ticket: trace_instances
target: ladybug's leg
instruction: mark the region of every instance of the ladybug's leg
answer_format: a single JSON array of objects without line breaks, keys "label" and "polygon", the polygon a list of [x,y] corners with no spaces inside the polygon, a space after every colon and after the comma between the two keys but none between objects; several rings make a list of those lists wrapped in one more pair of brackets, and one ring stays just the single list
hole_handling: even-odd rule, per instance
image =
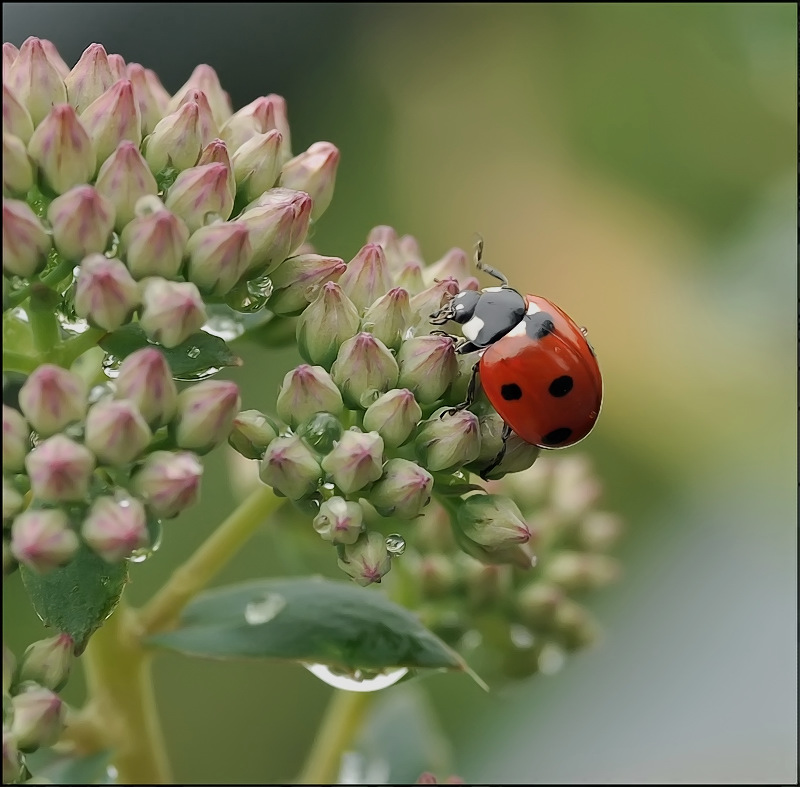
[{"label": "ladybug's leg", "polygon": [[501,282],[503,286],[508,286],[508,279],[503,273],[494,268],[483,263],[482,258],[484,242],[482,237],[478,235],[474,249],[474,263],[478,269],[487,273]]},{"label": "ladybug's leg", "polygon": [[502,434],[502,445],[498,453],[489,465],[480,472],[480,475],[483,480],[489,480],[488,477],[489,473],[497,467],[502,461],[505,455],[507,446],[507,441],[513,432],[509,425],[504,423]]},{"label": "ladybug's leg", "polygon": [[472,373],[468,384],[465,401],[454,407],[449,408],[440,414],[440,419],[447,415],[453,415],[458,412],[469,407],[474,402],[477,385],[479,361],[472,368]]}]

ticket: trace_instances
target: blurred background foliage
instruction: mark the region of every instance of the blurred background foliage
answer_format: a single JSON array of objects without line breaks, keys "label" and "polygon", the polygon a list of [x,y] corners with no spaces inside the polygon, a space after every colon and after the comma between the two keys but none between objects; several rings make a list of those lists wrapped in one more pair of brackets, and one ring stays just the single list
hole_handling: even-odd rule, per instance
[{"label": "blurred background foliage", "polygon": [[[321,252],[352,258],[372,226],[385,223],[417,236],[429,261],[483,233],[488,261],[504,270],[518,287],[553,299],[589,328],[605,374],[606,398],[598,428],[579,450],[589,453],[606,485],[606,506],[620,510],[629,526],[622,551],[626,578],[592,604],[607,633],[599,647],[573,658],[556,677],[539,677],[486,696],[464,676],[434,676],[423,682],[449,745],[437,753],[470,783],[650,782],[791,783],[796,777],[796,349],[792,316],[796,313],[797,7],[788,3],[653,4],[138,4],[5,3],[3,9],[4,39],[19,45],[29,34],[52,39],[70,65],[92,41],[156,70],[169,91],[179,88],[199,61],[214,66],[236,107],[271,91],[287,97],[295,153],[324,138],[343,151],[336,194],[313,240]],[[294,777],[331,690],[296,665],[229,665],[165,655],[156,662],[161,711],[180,782],[277,782]],[[236,503],[226,456],[211,455],[201,506],[170,526],[158,558],[134,569],[130,597],[141,602]],[[246,406],[268,409],[295,354],[241,347],[247,365],[236,373]],[[415,778],[423,761],[403,716],[403,688],[366,730],[364,746],[386,729],[395,782]],[[219,581],[289,572],[280,531],[260,533]],[[41,634],[15,580],[4,597],[5,639],[17,650]],[[74,677],[65,697],[79,702],[82,678]],[[319,570],[331,571],[334,557],[320,546]]]}]

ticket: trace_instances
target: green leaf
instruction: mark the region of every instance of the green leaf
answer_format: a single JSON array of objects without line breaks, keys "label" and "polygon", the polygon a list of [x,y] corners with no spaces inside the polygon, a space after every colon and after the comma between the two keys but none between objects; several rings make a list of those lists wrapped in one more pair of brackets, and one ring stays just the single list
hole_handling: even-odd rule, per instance
[{"label": "green leaf", "polygon": [[45,574],[39,574],[22,565],[20,569],[23,581],[35,610],[45,625],[70,635],[75,641],[76,653],[82,652],[91,635],[111,613],[116,606],[127,581],[128,574],[127,563],[109,564],[95,554],[83,543],[76,556],[68,565]]},{"label": "green leaf", "polygon": [[26,755],[26,764],[31,774],[52,784],[69,785],[107,784],[111,783],[107,769],[111,759],[111,752],[103,751],[83,756],[75,756],[59,754],[50,749],[41,749],[33,753]]},{"label": "green leaf", "polygon": [[[172,371],[174,378],[178,380],[192,380],[201,379],[209,374],[209,370],[241,365],[241,359],[232,352],[224,340],[219,337],[200,330],[181,344],[173,348],[158,347],[166,359]],[[108,335],[100,342],[100,346],[108,353],[121,360],[143,347],[152,346],[139,324],[131,323]]]},{"label": "green leaf", "polygon": [[379,592],[344,583],[314,578],[294,578],[260,581],[218,589],[201,595],[187,607],[177,630],[150,637],[148,643],[192,655],[213,658],[260,658],[289,660],[326,665],[345,670],[386,668],[391,667],[469,669],[459,655],[420,623],[412,612],[392,602]]}]

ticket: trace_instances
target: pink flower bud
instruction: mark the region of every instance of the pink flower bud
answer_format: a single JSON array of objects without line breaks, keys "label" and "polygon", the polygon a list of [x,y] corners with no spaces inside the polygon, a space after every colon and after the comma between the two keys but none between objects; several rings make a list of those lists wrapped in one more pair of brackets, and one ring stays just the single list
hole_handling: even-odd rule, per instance
[{"label": "pink flower bud", "polygon": [[54,44],[49,40],[45,39],[41,39],[40,42],[48,59],[64,80],[71,70],[59,53]]},{"label": "pink flower bud", "polygon": [[315,455],[299,436],[291,435],[276,438],[268,445],[259,467],[259,473],[261,480],[289,499],[296,500],[311,494],[317,489],[323,474]]},{"label": "pink flower bud", "polygon": [[459,248],[450,248],[441,259],[424,269],[424,276],[426,284],[431,285],[437,280],[452,278],[460,282],[464,282],[469,276],[469,260],[466,252]]},{"label": "pink flower bud", "polygon": [[11,723],[11,732],[20,751],[33,751],[41,747],[50,745],[56,742],[63,728],[64,722],[64,705],[58,695],[46,688],[30,683],[12,699],[13,719]]},{"label": "pink flower bud", "polygon": [[254,135],[240,146],[233,155],[232,164],[236,182],[248,201],[253,200],[275,185],[281,172],[282,154],[282,137],[279,131],[273,129],[267,133]]},{"label": "pink flower bud", "polygon": [[102,253],[108,246],[115,219],[114,207],[111,202],[100,194],[92,186],[78,186],[58,197],[50,204],[47,215],[52,228],[55,246],[61,254],[69,259],[78,261],[92,252]]},{"label": "pink flower bud", "polygon": [[442,396],[458,375],[458,367],[453,340],[446,336],[418,336],[404,342],[398,354],[398,360],[400,371],[399,384],[413,391],[418,401],[424,404],[435,402]]},{"label": "pink flower bud", "polygon": [[32,681],[53,691],[58,691],[66,682],[69,676],[74,657],[75,642],[69,634],[63,633],[53,637],[36,641],[27,648],[20,662],[19,681]]},{"label": "pink flower bud", "polygon": [[380,435],[374,432],[365,433],[353,431],[345,431],[334,448],[322,461],[322,466],[333,482],[345,495],[359,490],[381,477],[382,472],[384,444]]},{"label": "pink flower bud", "polygon": [[197,229],[190,238],[187,246],[188,262],[186,276],[204,293],[220,296],[228,293],[240,279],[248,267],[252,254],[248,229],[242,222],[217,222]]},{"label": "pink flower bud", "polygon": [[202,148],[219,135],[219,130],[206,95],[203,91],[196,88],[190,88],[177,102],[171,98],[165,114],[179,110],[181,106],[191,102],[198,106],[198,129]]},{"label": "pink flower bud", "polygon": [[362,322],[362,329],[371,333],[379,339],[388,347],[395,350],[399,348],[408,327],[411,315],[409,303],[409,295],[407,291],[401,288],[394,288],[374,302],[365,312]]},{"label": "pink flower bud", "polygon": [[19,138],[24,144],[28,143],[33,132],[33,122],[27,109],[4,81],[3,86],[3,127],[4,133],[10,133]]},{"label": "pink flower bud", "polygon": [[3,194],[24,196],[33,187],[33,170],[24,144],[21,139],[11,134],[3,133],[2,155],[3,187]]},{"label": "pink flower bud", "polygon": [[168,348],[177,346],[201,329],[206,322],[207,316],[202,298],[196,286],[190,282],[185,283],[169,282],[160,278],[152,278],[145,283],[142,298],[143,307],[140,317],[140,325],[150,339]]},{"label": "pink flower bud", "polygon": [[77,280],[74,303],[77,315],[88,319],[91,324],[110,332],[115,330],[128,322],[132,313],[139,303],[139,291],[136,283],[122,262],[116,259],[110,259],[101,254],[92,254],[85,258],[81,263]]},{"label": "pink flower bud", "polygon": [[114,152],[104,162],[100,168],[95,185],[96,190],[114,205],[116,218],[114,227],[121,232],[135,217],[135,209],[137,201],[144,196],[157,194],[158,188],[155,180],[139,150],[137,145],[125,139],[119,144]]},{"label": "pink flower bud", "polygon": [[158,102],[151,88],[151,83],[146,73],[146,69],[138,63],[132,63],[127,65],[127,78],[131,81],[140,115],[142,135],[150,135],[161,119],[163,114]]},{"label": "pink flower bud", "polygon": [[363,533],[354,544],[343,546],[343,557],[338,560],[339,567],[355,580],[358,585],[365,586],[374,583],[380,583],[383,576],[387,574],[391,568],[391,557],[386,546],[384,537],[379,533],[372,531],[367,533]]},{"label": "pink flower bud", "polygon": [[136,550],[146,547],[149,542],[145,509],[143,505],[138,499],[130,497],[119,499],[109,496],[103,496],[95,500],[81,527],[81,537],[102,559],[109,563],[117,563],[130,556]]},{"label": "pink flower bud", "polygon": [[65,82],[69,102],[79,114],[113,85],[114,79],[108,60],[107,52],[102,45],[94,43],[85,50],[78,61],[66,77]]},{"label": "pink flower bud", "polygon": [[118,54],[108,54],[108,62],[112,77],[115,82],[121,80],[128,79],[127,72],[127,65],[123,57]]},{"label": "pink flower bud", "polygon": [[232,448],[246,458],[251,459],[261,459],[267,447],[278,435],[279,429],[275,422],[257,410],[247,410],[238,413],[234,420],[232,430],[228,440]]},{"label": "pink flower bud", "polygon": [[366,240],[367,244],[373,243],[380,245],[383,249],[390,270],[394,271],[400,267],[403,261],[402,255],[400,249],[398,236],[396,231],[393,227],[385,225],[379,225],[370,230]]},{"label": "pink flower bud", "polygon": [[458,293],[460,289],[457,280],[448,278],[435,283],[412,298],[410,303],[412,314],[412,319],[419,328],[427,332],[433,328],[430,322],[431,315],[438,310]]},{"label": "pink flower bud", "polygon": [[141,141],[141,118],[139,108],[135,98],[132,83],[126,79],[113,83],[110,88],[89,105],[80,115],[81,122],[92,140],[98,164],[104,162],[117,148],[122,141],[129,141],[138,146]]},{"label": "pink flower bud", "polygon": [[228,186],[228,170],[223,164],[215,163],[187,169],[180,173],[168,192],[165,201],[166,207],[184,220],[191,232],[207,224],[209,220],[217,217],[224,220],[229,218],[233,205],[234,196]]},{"label": "pink flower bud", "polygon": [[364,415],[363,424],[365,429],[378,432],[382,437],[387,446],[396,447],[405,442],[411,434],[422,417],[422,411],[412,392],[407,389],[393,389],[382,395],[368,407]]},{"label": "pink flower bud", "polygon": [[183,102],[187,94],[194,90],[202,91],[207,98],[216,125],[221,125],[230,118],[233,111],[229,95],[223,89],[215,70],[208,65],[202,64],[196,67],[185,84],[177,90],[171,101],[169,111],[174,110]]},{"label": "pink flower bud", "polygon": [[[301,314],[297,324],[297,337],[300,354],[309,362],[330,369],[343,342],[355,334],[359,326],[359,317],[357,309],[334,281],[328,281],[319,288],[317,296]],[[340,269],[344,270],[343,262]]]},{"label": "pink flower bud", "polygon": [[4,83],[5,85],[5,79],[7,71],[15,62],[19,54],[19,49],[10,42],[4,42],[2,46],[2,68]]},{"label": "pink flower bud", "polygon": [[415,440],[415,450],[421,465],[432,471],[451,472],[474,460],[480,451],[480,434],[478,418],[468,410],[461,410],[453,415],[440,418],[437,411],[421,427]]},{"label": "pink flower bud", "polygon": [[531,540],[531,530],[515,503],[509,498],[497,495],[476,494],[467,498],[458,506],[457,521],[459,527],[466,537],[489,550],[503,549],[516,544],[524,544]]},{"label": "pink flower bud", "polygon": [[83,501],[87,497],[89,485],[95,466],[95,458],[91,451],[82,445],[61,434],[57,434],[39,443],[27,456],[25,462],[27,472],[30,479],[32,492],[37,500],[48,503],[75,502]]},{"label": "pink flower bud", "polygon": [[280,180],[281,186],[307,192],[313,200],[311,216],[314,221],[318,220],[328,207],[332,199],[340,154],[338,149],[330,142],[318,142],[311,145],[308,150],[285,163],[281,171]]},{"label": "pink flower bud", "polygon": [[[333,282],[340,278],[346,267],[342,259],[309,253],[291,257],[283,262],[270,276],[274,290],[269,302],[269,308],[277,314],[290,315],[301,311],[318,296],[319,289],[323,284]],[[322,329],[327,332],[328,325]]]},{"label": "pink flower bud", "polygon": [[157,74],[151,69],[145,69],[145,77],[150,91],[154,98],[162,116],[167,114],[168,107],[171,97],[169,93],[163,86]]},{"label": "pink flower bud", "polygon": [[48,58],[40,39],[30,36],[22,45],[16,59],[9,68],[4,80],[19,100],[27,109],[32,119],[34,126],[38,126],[49,112],[54,104],[61,104],[67,101],[67,92],[64,81],[56,68]]},{"label": "pink flower bud", "polygon": [[50,237],[31,208],[25,202],[4,199],[2,215],[2,243],[3,271],[7,276],[15,275],[27,278],[42,270],[46,264],[51,245]]},{"label": "pink flower bud", "polygon": [[345,402],[351,407],[367,408],[378,395],[396,386],[399,371],[396,360],[388,348],[371,334],[362,332],[344,342],[341,346],[336,360],[331,369],[331,375],[342,393]]},{"label": "pink flower bud", "polygon": [[156,516],[164,518],[172,518],[196,502],[203,470],[203,466],[195,454],[187,452],[155,451],[146,458],[141,468],[134,477],[134,489]]},{"label": "pink flower bud", "polygon": [[433,478],[429,472],[415,463],[401,458],[393,458],[387,462],[382,476],[372,488],[369,497],[370,502],[382,516],[404,519],[411,519],[419,515],[425,506],[430,502],[433,485]]},{"label": "pink flower bud", "polygon": [[12,784],[16,783],[28,773],[24,768],[22,758],[14,736],[10,729],[4,726],[3,733],[3,747],[2,751],[3,763],[3,769],[2,771],[4,784]]},{"label": "pink flower bud", "polygon": [[421,262],[414,260],[406,260],[394,273],[394,280],[396,285],[405,289],[413,296],[419,294],[425,287],[423,279],[423,266]]},{"label": "pink flower bud", "polygon": [[177,402],[177,416],[175,422],[175,438],[179,447],[205,453],[226,440],[232,428],[234,418],[240,409],[241,405],[238,387],[233,382],[221,380],[208,380],[196,384],[180,393]]},{"label": "pink flower bud", "polygon": [[291,426],[295,427],[318,412],[327,412],[339,416],[343,410],[343,404],[341,394],[326,370],[321,367],[302,364],[285,375],[276,403],[276,410],[278,417]]},{"label": "pink flower bud", "polygon": [[265,133],[275,128],[281,133],[282,139],[284,161],[290,157],[290,130],[288,121],[285,101],[282,97],[275,94],[271,94],[265,97],[258,98],[232,115],[223,126],[220,134],[227,144],[230,151],[236,151],[240,146],[254,135]]},{"label": "pink flower bud", "polygon": [[79,547],[79,539],[75,532],[70,529],[66,513],[57,509],[29,509],[16,517],[11,530],[11,552],[16,559],[36,572],[45,573],[71,561]]},{"label": "pink flower bud", "polygon": [[3,472],[8,473],[17,473],[23,470],[25,456],[31,447],[30,440],[30,429],[25,419],[19,411],[6,405],[2,405],[3,421],[2,449],[3,457]]},{"label": "pink flower bud", "polygon": [[22,386],[19,393],[19,401],[21,409],[31,426],[42,436],[48,436],[60,431],[73,422],[82,420],[86,412],[87,404],[87,386],[81,377],[56,365],[42,364],[30,375]]},{"label": "pink flower bud", "polygon": [[187,102],[176,111],[168,115],[158,122],[152,133],[145,141],[144,156],[154,175],[169,167],[183,170],[195,165],[204,144],[200,126],[200,110],[196,102]]},{"label": "pink flower bud", "polygon": [[367,244],[360,250],[349,264],[339,280],[339,284],[358,308],[364,309],[389,290],[391,286],[391,278],[382,247],[376,244]]},{"label": "pink flower bud", "polygon": [[132,401],[125,399],[111,399],[98,402],[89,409],[86,419],[85,436],[86,446],[92,450],[100,462],[107,465],[120,466],[128,464],[138,457],[151,441],[152,434],[144,418]]},{"label": "pink flower bud", "polygon": [[168,279],[176,277],[181,268],[190,233],[188,228],[182,219],[167,210],[154,197],[152,207],[147,196],[137,206],[138,215],[125,226],[120,237],[120,251],[131,274],[138,280],[151,276],[156,276]]},{"label": "pink flower bud", "polygon": [[226,143],[221,139],[214,139],[204,147],[198,160],[196,166],[202,166],[208,164],[222,164],[226,167],[228,175],[228,188],[232,194],[236,194],[237,188],[236,181],[233,172],[233,168]]},{"label": "pink flower bud", "polygon": [[62,194],[73,187],[88,182],[95,173],[96,157],[90,137],[79,120],[74,108],[67,104],[60,104],[53,107],[33,133],[28,146],[28,152],[31,158],[38,166],[41,174],[51,189],[58,194]]},{"label": "pink flower bud", "polygon": [[120,366],[118,375],[115,381],[115,398],[131,400],[147,423],[156,428],[169,422],[175,413],[177,398],[177,390],[168,364],[162,352],[153,347],[146,347],[135,352],[124,359]]},{"label": "pink flower bud", "polygon": [[363,511],[359,503],[348,501],[341,497],[335,496],[321,503],[319,512],[313,521],[313,527],[324,540],[337,544],[354,544],[363,530]]}]

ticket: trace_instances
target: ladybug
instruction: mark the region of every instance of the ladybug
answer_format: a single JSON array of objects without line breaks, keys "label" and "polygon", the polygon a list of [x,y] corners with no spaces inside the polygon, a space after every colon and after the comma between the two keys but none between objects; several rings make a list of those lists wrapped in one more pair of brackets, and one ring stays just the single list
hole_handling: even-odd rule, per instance
[{"label": "ladybug", "polygon": [[509,286],[506,276],[482,262],[483,242],[480,238],[475,247],[475,266],[501,282],[501,286],[489,287],[481,291],[463,290],[430,317],[432,324],[442,325],[451,320],[462,325],[463,339],[456,339],[456,353],[481,352],[468,386],[466,401],[442,414],[453,413],[470,406],[474,400],[478,379],[489,401],[504,422],[502,447],[497,456],[481,473],[484,478],[501,462],[506,450],[506,443],[512,432],[525,441],[541,448],[552,449],[568,447],[583,439],[595,425],[602,402],[602,379],[595,353],[586,336],[586,330],[580,327],[561,309],[548,299],[535,295],[524,295]]}]

